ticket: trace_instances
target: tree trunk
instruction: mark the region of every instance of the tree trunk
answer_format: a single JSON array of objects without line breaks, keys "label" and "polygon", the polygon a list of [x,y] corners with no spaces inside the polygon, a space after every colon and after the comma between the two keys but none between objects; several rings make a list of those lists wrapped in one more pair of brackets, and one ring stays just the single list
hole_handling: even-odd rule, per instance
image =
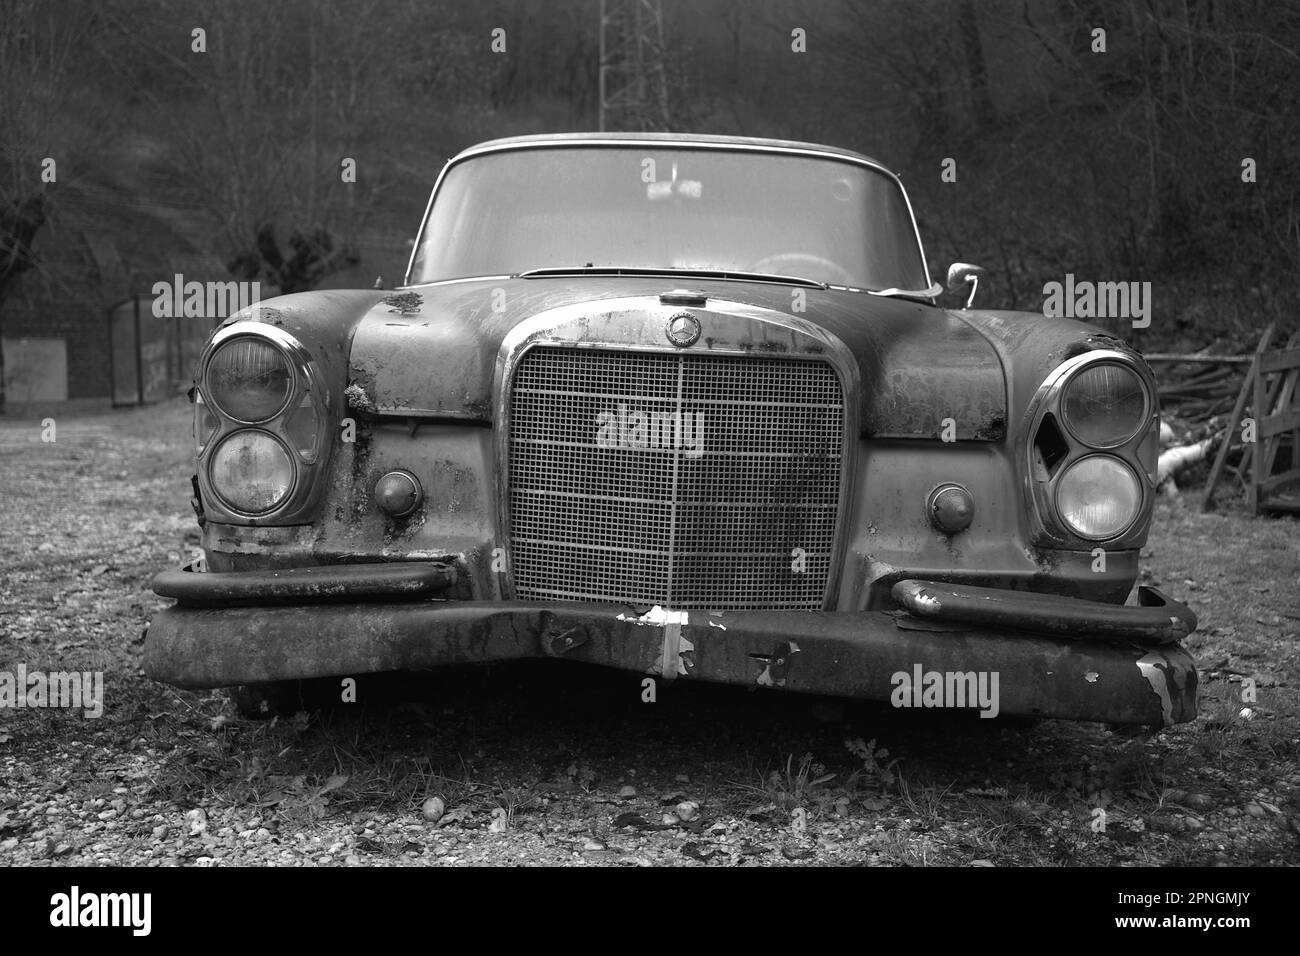
[{"label": "tree trunk", "polygon": [[996,123],[996,119],[978,25],[978,20],[973,0],[964,0],[958,10],[958,25],[964,49],[975,120],[981,132],[988,132]]}]

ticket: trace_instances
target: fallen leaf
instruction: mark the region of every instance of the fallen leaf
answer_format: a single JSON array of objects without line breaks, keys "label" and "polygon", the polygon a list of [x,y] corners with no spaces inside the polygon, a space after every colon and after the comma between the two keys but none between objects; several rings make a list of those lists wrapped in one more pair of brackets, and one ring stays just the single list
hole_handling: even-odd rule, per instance
[{"label": "fallen leaf", "polygon": [[467,821],[472,818],[472,811],[465,807],[456,807],[444,814],[439,820],[437,824],[440,827],[455,823]]},{"label": "fallen leaf", "polygon": [[682,846],[681,850],[682,854],[695,860],[706,861],[720,852],[717,849],[707,845],[691,842]]},{"label": "fallen leaf", "polygon": [[268,775],[268,781],[272,786],[290,793],[300,793],[304,788],[306,779],[305,775]]},{"label": "fallen leaf", "polygon": [[651,824],[641,814],[634,811],[630,811],[618,815],[614,818],[613,825],[617,828],[632,828],[640,830],[651,830],[664,829],[662,825]]},{"label": "fallen leaf", "polygon": [[317,793],[322,794],[328,793],[338,789],[345,785],[349,779],[348,775],[335,774],[329,777],[326,782]]}]

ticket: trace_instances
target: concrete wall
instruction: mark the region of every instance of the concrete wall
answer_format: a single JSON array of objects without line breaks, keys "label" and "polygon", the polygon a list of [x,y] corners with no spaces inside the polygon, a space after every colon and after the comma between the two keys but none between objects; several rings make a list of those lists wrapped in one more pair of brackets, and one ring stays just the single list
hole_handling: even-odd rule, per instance
[{"label": "concrete wall", "polygon": [[4,363],[4,377],[6,385],[6,402],[16,404],[64,400],[68,399],[68,368],[66,342],[61,338],[14,338],[4,337],[3,341]]}]

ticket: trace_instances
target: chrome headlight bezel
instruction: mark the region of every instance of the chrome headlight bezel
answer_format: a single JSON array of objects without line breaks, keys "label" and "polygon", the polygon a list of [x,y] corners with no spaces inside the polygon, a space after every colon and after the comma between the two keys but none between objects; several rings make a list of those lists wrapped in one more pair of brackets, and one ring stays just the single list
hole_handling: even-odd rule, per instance
[{"label": "chrome headlight bezel", "polygon": [[[196,468],[207,515],[215,520],[235,524],[293,524],[307,519],[320,491],[319,475],[328,459],[331,400],[310,352],[294,336],[277,326],[245,319],[220,329],[209,341],[200,360],[194,399],[196,404]],[[290,370],[290,389],[275,415],[253,422],[238,418],[214,402],[208,380],[212,359],[229,342],[245,338],[259,339],[279,351]],[[217,486],[212,470],[214,454],[230,436],[241,430],[265,431],[288,454],[294,474],[291,489],[275,506],[261,512],[243,509],[230,502]],[[198,441],[199,405],[206,415],[216,419],[216,427]]]},{"label": "chrome headlight bezel", "polygon": [[[1021,449],[1025,470],[1026,504],[1034,523],[1037,544],[1054,548],[1089,550],[1100,544],[1119,549],[1139,546],[1144,539],[1154,503],[1158,439],[1158,398],[1150,370],[1136,354],[1115,349],[1092,349],[1074,356],[1059,364],[1041,383],[1026,413]],[[1097,454],[1113,458],[1125,465],[1138,482],[1139,502],[1135,512],[1121,530],[1102,536],[1092,536],[1080,532],[1061,516],[1058,501],[1059,480],[1077,462]],[[1107,365],[1118,365],[1134,375],[1143,389],[1143,411],[1132,432],[1124,440],[1095,445],[1083,441],[1065,418],[1064,402],[1068,385],[1089,368]]]}]

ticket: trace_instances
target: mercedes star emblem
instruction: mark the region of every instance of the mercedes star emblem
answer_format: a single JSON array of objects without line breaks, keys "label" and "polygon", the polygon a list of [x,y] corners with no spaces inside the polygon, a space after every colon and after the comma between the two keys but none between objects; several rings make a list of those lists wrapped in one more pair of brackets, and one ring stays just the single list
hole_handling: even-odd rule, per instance
[{"label": "mercedes star emblem", "polygon": [[688,347],[697,342],[701,334],[701,324],[695,316],[687,312],[681,312],[670,317],[666,326],[666,334],[669,341],[677,347]]}]

